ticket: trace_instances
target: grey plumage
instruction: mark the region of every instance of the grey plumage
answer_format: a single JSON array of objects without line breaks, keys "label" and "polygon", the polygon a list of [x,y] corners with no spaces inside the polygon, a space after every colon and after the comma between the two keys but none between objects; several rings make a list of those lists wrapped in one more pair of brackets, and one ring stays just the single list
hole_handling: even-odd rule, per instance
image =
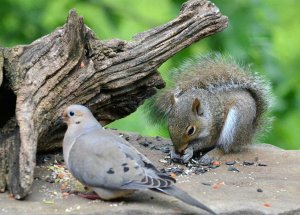
[{"label": "grey plumage", "polygon": [[121,197],[132,193],[137,190],[146,189],[153,189],[173,196],[189,204],[215,214],[212,210],[187,194],[174,186],[175,180],[171,177],[158,171],[153,165],[150,160],[140,153],[131,145],[125,140],[109,131],[104,130],[86,107],[79,105],[71,105],[64,111],[64,120],[68,125],[68,129],[64,137],[63,150],[65,161],[71,173],[83,184],[91,188],[103,199],[109,200]]}]

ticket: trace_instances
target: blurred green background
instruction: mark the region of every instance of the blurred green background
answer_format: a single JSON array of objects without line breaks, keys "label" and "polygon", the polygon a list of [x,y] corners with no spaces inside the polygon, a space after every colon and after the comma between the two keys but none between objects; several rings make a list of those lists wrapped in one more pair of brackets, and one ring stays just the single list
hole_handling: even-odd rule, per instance
[{"label": "blurred green background", "polygon": [[[270,143],[286,149],[300,149],[300,74],[299,70],[300,66],[300,15],[299,11],[300,1],[296,0],[213,0],[223,14],[229,17],[229,27],[222,32],[205,39],[178,53],[160,67],[159,70],[168,84],[168,72],[171,68],[176,67],[187,58],[213,51],[229,54],[241,62],[252,65],[252,69],[264,75],[272,81],[274,94],[276,97],[273,110],[275,118],[271,132],[264,136],[262,142]],[[115,38],[130,40],[133,35],[164,23],[176,17],[184,0],[54,0],[50,1],[26,0],[0,0],[0,46],[9,47],[20,44],[27,44],[40,37],[51,32],[57,27],[63,25],[70,9],[75,8],[79,14],[84,17],[85,24],[95,31],[99,39],[108,39]],[[109,125],[111,127],[129,131],[135,131],[145,135],[155,136],[160,135],[164,136],[168,135],[163,126],[155,126],[150,124],[141,106],[136,112],[127,117]]]}]

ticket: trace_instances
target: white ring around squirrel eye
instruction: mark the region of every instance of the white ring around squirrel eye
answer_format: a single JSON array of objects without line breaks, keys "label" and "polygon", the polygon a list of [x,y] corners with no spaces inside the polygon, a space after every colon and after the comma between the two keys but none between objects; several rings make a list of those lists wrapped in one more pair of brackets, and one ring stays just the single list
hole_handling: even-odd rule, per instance
[{"label": "white ring around squirrel eye", "polygon": [[194,126],[188,126],[188,127],[186,131],[187,134],[189,135],[193,135],[194,134],[196,130]]}]

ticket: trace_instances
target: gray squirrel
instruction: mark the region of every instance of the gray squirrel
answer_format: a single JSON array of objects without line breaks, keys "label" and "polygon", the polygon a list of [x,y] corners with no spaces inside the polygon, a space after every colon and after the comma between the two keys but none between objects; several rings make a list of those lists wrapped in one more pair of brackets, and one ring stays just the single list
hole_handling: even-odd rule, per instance
[{"label": "gray squirrel", "polygon": [[166,118],[170,137],[173,143],[174,149],[171,153],[171,159],[186,163],[196,154],[200,152],[208,152],[200,158],[200,162],[207,164],[211,163],[215,159],[219,159],[225,153],[236,152],[252,142],[257,133],[269,125],[270,119],[267,115],[271,102],[270,83],[257,74],[250,72],[248,68],[244,68],[237,64],[233,59],[223,57],[219,54],[211,54],[195,60],[188,61],[179,68],[174,71],[173,80],[176,85],[172,88],[163,90],[154,96],[149,106],[150,115],[155,121]]}]

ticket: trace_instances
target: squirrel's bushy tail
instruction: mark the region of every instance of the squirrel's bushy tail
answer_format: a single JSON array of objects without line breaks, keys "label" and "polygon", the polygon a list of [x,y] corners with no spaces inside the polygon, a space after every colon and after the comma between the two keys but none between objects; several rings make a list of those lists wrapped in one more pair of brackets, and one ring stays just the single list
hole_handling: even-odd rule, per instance
[{"label": "squirrel's bushy tail", "polygon": [[172,90],[168,89],[162,89],[160,91],[145,102],[147,115],[150,122],[157,124],[165,123],[168,115],[171,109],[171,102],[170,98],[172,94]]},{"label": "squirrel's bushy tail", "polygon": [[156,123],[160,122],[166,119],[171,108],[171,102],[170,98],[172,94],[182,93],[190,89],[196,88],[203,89],[210,91],[224,91],[238,89],[243,89],[248,91],[252,95],[256,102],[256,111],[257,113],[255,123],[256,130],[259,130],[269,124],[270,118],[265,116],[271,104],[271,86],[269,82],[257,73],[251,72],[249,66],[242,66],[230,57],[224,56],[220,54],[212,53],[196,59],[191,59],[184,62],[179,68],[175,69],[171,72],[172,79],[174,83],[174,86],[163,90],[157,94],[147,102],[148,110],[150,116],[150,120]]}]

